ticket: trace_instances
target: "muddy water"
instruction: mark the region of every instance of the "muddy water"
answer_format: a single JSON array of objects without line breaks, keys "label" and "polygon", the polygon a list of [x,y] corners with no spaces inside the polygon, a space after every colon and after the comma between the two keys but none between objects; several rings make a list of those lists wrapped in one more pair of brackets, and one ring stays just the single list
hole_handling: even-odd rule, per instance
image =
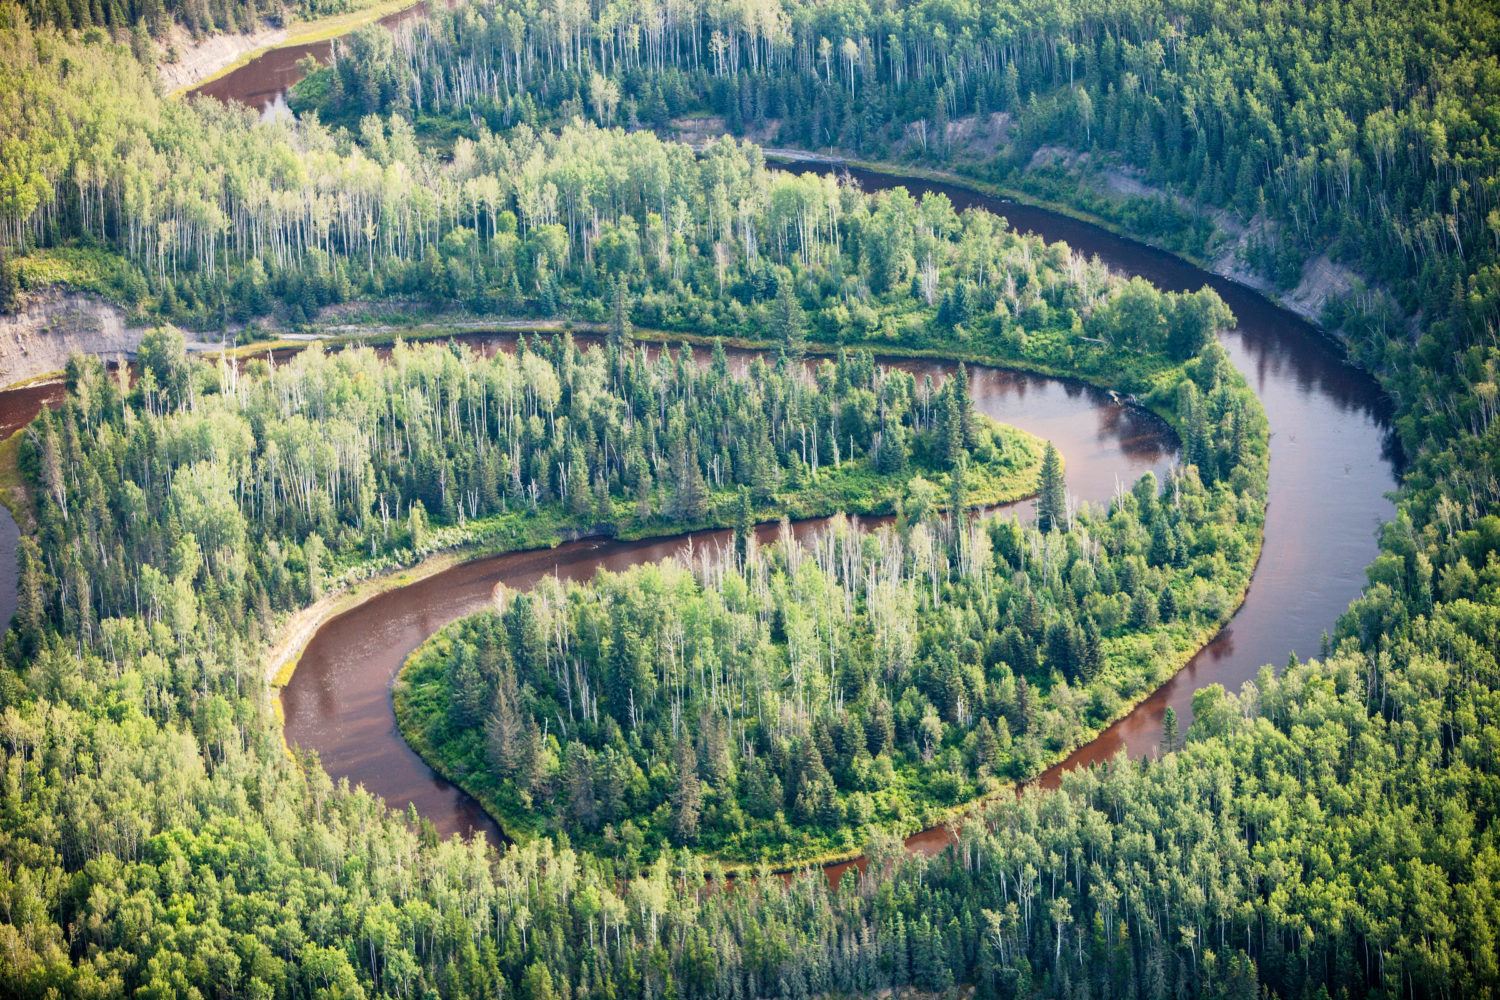
[{"label": "muddy water", "polygon": [[[189,96],[210,96],[225,102],[236,101],[260,112],[264,119],[290,113],[286,101],[286,93],[303,75],[298,63],[310,56],[321,65],[327,65],[334,57],[338,43],[337,38],[270,49],[241,66],[220,77],[209,81],[189,91]],[[376,22],[388,28],[426,15],[426,0],[419,0],[412,5],[387,15]]]},{"label": "muddy water", "polygon": [[0,391],[0,440],[10,437],[14,432],[30,423],[44,405],[54,405],[62,399],[65,385],[59,380],[38,383]]},{"label": "muddy water", "polygon": [[[1134,756],[1155,752],[1167,706],[1188,725],[1193,691],[1213,682],[1235,691],[1265,664],[1282,665],[1290,655],[1314,656],[1322,634],[1359,592],[1365,567],[1377,554],[1376,529],[1394,511],[1385,494],[1395,487],[1397,462],[1388,402],[1371,379],[1347,363],[1340,348],[1304,321],[1240,286],[1199,270],[1163,252],[1068,218],[945,185],[907,181],[912,190],[941,190],[960,208],[979,205],[1007,217],[1014,227],[1067,243],[1127,274],[1140,274],[1166,290],[1213,286],[1235,310],[1239,326],[1223,337],[1224,346],[1264,403],[1273,436],[1265,546],[1245,603],[1217,638],[1141,706],[1039,779],[1054,786],[1066,770],[1105,761],[1122,750]],[[289,739],[319,748],[333,773],[362,781],[397,805],[413,802],[445,832],[486,826],[472,802],[434,776],[399,739],[388,705],[388,681],[424,633],[487,599],[486,581],[521,586],[538,571],[534,556],[502,558],[485,563],[472,604],[455,598],[434,618],[431,589],[414,598],[413,615],[426,623],[409,624],[401,593],[393,594],[368,623],[331,623],[327,630],[355,645],[362,629],[387,621],[403,630],[401,640],[385,652],[304,659],[285,695]],[[1171,456],[1166,434],[1153,418],[1077,385],[981,369],[973,379],[977,406],[994,417],[1054,440],[1067,458],[1069,485],[1075,494],[1097,502],[1109,496],[1117,479],[1129,482],[1150,467],[1160,472]],[[598,542],[549,554],[559,575],[586,579],[594,567],[658,558],[682,550],[685,541],[633,547]],[[333,693],[367,685],[378,688],[378,698],[362,698],[360,712],[380,711],[380,718],[363,718]],[[947,830],[924,831],[907,841],[910,849],[934,853],[948,842]],[[299,683],[328,692],[312,715],[304,715]],[[361,765],[358,771],[340,771],[329,754],[346,754]],[[898,183],[880,175],[855,175],[871,189]],[[450,583],[439,576],[423,587],[446,589]]]},{"label": "muddy water", "polygon": [[[391,682],[408,655],[437,627],[486,606],[497,583],[524,590],[546,573],[568,580],[589,580],[599,568],[618,570],[724,544],[727,532],[706,532],[657,541],[631,542],[597,539],[568,543],[554,550],[497,556],[460,566],[405,588],[377,597],[325,625],[310,644],[282,695],[287,742],[317,752],[330,774],[364,786],[398,809],[411,803],[444,834],[482,830],[494,841],[498,829],[471,798],[439,777],[406,745],[396,726],[390,698]],[[1113,401],[1107,394],[1081,384],[977,367],[970,374],[971,394],[979,411],[1054,441],[1066,458],[1070,489],[1079,497],[1102,502],[1112,494],[1117,476],[1132,481],[1149,470],[1162,477],[1176,454],[1175,436],[1154,414]],[[894,361],[921,380],[930,375],[937,384],[956,367],[939,361]],[[475,347],[487,351],[509,348],[510,338],[471,338]],[[820,519],[794,525],[794,532],[801,538],[823,527]],[[730,352],[732,367],[742,369],[753,355],[747,352]],[[1012,505],[1023,516],[1030,515],[1030,502]],[[761,537],[774,538],[775,526],[766,526]],[[696,356],[706,363],[708,351]]]}]

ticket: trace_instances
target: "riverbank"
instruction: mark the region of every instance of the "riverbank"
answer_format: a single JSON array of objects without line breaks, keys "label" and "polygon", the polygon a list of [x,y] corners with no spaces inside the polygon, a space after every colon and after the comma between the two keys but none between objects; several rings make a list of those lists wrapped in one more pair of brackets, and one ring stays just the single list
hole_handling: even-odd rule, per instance
[{"label": "riverbank", "polygon": [[[1390,464],[1379,445],[1388,428],[1379,391],[1349,366],[1340,353],[1316,345],[1322,338],[1305,338],[1299,324],[1288,322],[1247,291],[1251,306],[1237,308],[1246,332],[1225,339],[1239,369],[1257,375],[1261,392],[1274,397],[1280,459],[1285,470],[1274,507],[1305,514],[1293,521],[1283,516],[1275,530],[1263,536],[1262,562],[1269,562],[1268,579],[1241,608],[1233,641],[1223,634],[1212,645],[1221,646],[1199,671],[1178,673],[1162,688],[1174,694],[1150,696],[1153,712],[1131,713],[1110,736],[1112,746],[1136,752],[1159,736],[1161,707],[1170,704],[1184,720],[1190,690],[1219,679],[1232,691],[1263,664],[1284,662],[1288,648],[1309,656],[1316,651],[1319,631],[1363,582],[1362,569],[1374,552],[1366,522],[1374,524],[1390,514],[1384,493],[1394,485]],[[443,324],[388,325],[381,336],[439,337],[486,328],[587,332],[588,323],[447,317]],[[306,346],[312,336],[295,335],[282,342],[248,345],[235,353],[261,353],[274,346]],[[1312,566],[1296,555],[1314,538],[1322,555]],[[642,331],[642,340],[695,340],[669,331]],[[1347,480],[1353,458],[1356,479],[1346,483],[1329,482],[1329,468],[1339,467]],[[1337,517],[1322,517],[1331,488],[1340,496]],[[1110,246],[1110,238],[1073,244],[1086,253]],[[330,344],[372,339],[353,331],[342,331]],[[1295,594],[1287,597],[1286,574],[1295,563]],[[920,354],[882,344],[882,354]],[[1055,231],[1038,225],[1041,234],[1055,240]],[[1128,260],[1123,269],[1130,274],[1135,266]]]},{"label": "riverbank", "polygon": [[[437,529],[426,552],[388,555],[343,566],[327,585],[329,591],[312,604],[290,615],[268,647],[264,674],[272,687],[285,687],[310,640],[325,623],[376,596],[425,580],[456,566],[490,556],[555,548],[564,542],[592,538],[634,541],[677,538],[699,532],[724,530],[733,526],[732,499],[721,490],[710,501],[714,514],[698,522],[625,522],[624,528],[567,522],[552,505],[534,513],[510,512]],[[859,462],[840,468],[826,467],[817,481],[799,490],[788,490],[754,512],[758,526],[775,524],[781,515],[793,521],[825,518],[839,512],[857,516],[885,516],[894,511],[895,489],[872,490],[871,475]],[[984,418],[1011,449],[1021,449],[1025,464],[1000,472],[979,464],[970,467],[969,507],[984,510],[1033,497],[1044,454],[1044,441],[1023,431]],[[617,502],[617,511],[632,506]]]},{"label": "riverbank", "polygon": [[1343,339],[1322,325],[1324,307],[1331,296],[1347,291],[1352,272],[1335,273],[1337,266],[1324,255],[1307,261],[1305,279],[1290,291],[1281,289],[1246,268],[1231,254],[1216,254],[1210,259],[1183,249],[1163,247],[1111,219],[1060,201],[1042,198],[1028,192],[995,184],[959,172],[811,152],[790,148],[764,148],[767,161],[838,168],[847,167],[896,179],[916,179],[968,189],[975,193],[1060,215],[1104,230],[1158,252],[1169,254],[1202,270],[1243,287],[1304,320],[1342,347]]},{"label": "riverbank", "polygon": [[[1233,560],[1223,568],[1219,581],[1228,585],[1214,620],[1193,628],[1160,626],[1113,646],[1108,662],[1118,665],[1119,673],[1107,673],[1106,714],[1096,722],[1078,730],[1033,767],[1022,781],[1003,783],[951,806],[923,805],[906,817],[880,820],[881,829],[904,838],[922,837],[965,818],[998,796],[1034,784],[1078,750],[1139,709],[1168,680],[1205,652],[1244,605],[1264,547],[1264,494],[1267,470],[1263,460],[1251,462],[1261,482],[1260,518],[1245,527],[1255,539],[1245,551],[1246,558]],[[427,636],[403,661],[392,687],[393,712],[403,738],[429,768],[465,792],[512,840],[523,841],[546,834],[525,814],[505,805],[503,793],[487,777],[467,740],[433,743],[433,713],[445,713],[440,694],[433,689],[432,644],[443,642],[447,625]],[[853,848],[767,858],[705,854],[727,873],[744,873],[768,862],[779,872],[845,863],[862,856],[862,850]],[[1263,418],[1255,434],[1263,447],[1267,442]],[[1143,663],[1147,670],[1142,674],[1134,665]],[[1241,376],[1232,378],[1244,389]]]},{"label": "riverbank", "polygon": [[176,62],[159,62],[157,68],[164,89],[173,97],[179,97],[222,77],[275,49],[328,40],[420,4],[426,0],[380,0],[361,9],[296,23],[288,27],[265,28],[251,33],[216,35],[177,51]]},{"label": "riverbank", "polygon": [[[548,834],[532,829],[502,808],[497,798],[470,780],[468,774],[452,764],[427,735],[427,729],[413,697],[413,674],[437,643],[444,642],[449,625],[433,633],[406,658],[391,689],[393,713],[403,740],[433,772],[459,789],[480,806],[508,841],[522,845]],[[978,796],[948,807],[924,808],[920,814],[888,825],[881,832],[900,838],[909,851],[917,851],[934,832],[945,831],[944,844],[955,839],[963,824],[979,815],[986,806],[1004,796],[1015,796],[1036,785],[1074,753],[1135,711],[1156,692],[1153,684],[1127,701],[1101,725],[1082,734],[1080,739],[1057,752],[1035,775],[1019,781],[1004,782]],[[770,875],[783,875],[813,869],[834,869],[859,862],[867,854],[863,846],[849,850],[820,852],[787,860],[741,860],[697,852],[700,859],[729,879],[758,874],[764,867]],[[1183,669],[1208,646],[1245,602],[1254,573],[1253,564],[1232,608],[1221,623],[1196,630],[1190,647],[1166,663],[1160,679],[1164,680]],[[836,882],[837,870],[829,877]]]},{"label": "riverbank", "polygon": [[19,461],[21,437],[25,430],[18,430],[0,443],[0,501],[23,531],[34,530],[34,520],[30,500],[29,485],[21,471]]},{"label": "riverbank", "polygon": [[336,589],[289,616],[279,629],[266,654],[265,675],[269,687],[280,688],[289,683],[303,652],[317,631],[335,618],[365,603],[374,597],[421,582],[462,564],[494,555],[554,548],[562,542],[594,537],[606,537],[603,532],[573,534],[569,537],[537,537],[533,544],[512,548],[478,542],[466,542],[425,557],[413,563],[383,566],[347,585]]},{"label": "riverbank", "polygon": [[133,355],[146,328],[128,327],[124,312],[96,295],[53,287],[29,294],[25,306],[16,314],[0,315],[0,380],[9,388],[60,372],[73,354],[92,354],[110,361]]}]

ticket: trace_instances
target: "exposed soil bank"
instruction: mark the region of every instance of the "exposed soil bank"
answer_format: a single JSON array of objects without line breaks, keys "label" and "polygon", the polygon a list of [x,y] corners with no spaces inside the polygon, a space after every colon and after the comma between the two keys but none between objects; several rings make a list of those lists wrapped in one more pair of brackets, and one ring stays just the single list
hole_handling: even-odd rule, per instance
[{"label": "exposed soil bank", "polygon": [[171,93],[190,88],[257,51],[282,44],[287,40],[289,32],[285,27],[265,26],[251,33],[211,35],[196,42],[178,28],[168,43],[176,54],[176,61],[159,63],[157,69],[164,91]]},{"label": "exposed soil bank", "polygon": [[51,289],[32,295],[25,308],[15,315],[0,315],[0,383],[11,385],[62,369],[71,355],[78,353],[97,355],[108,360],[116,360],[134,353],[145,330],[127,327],[123,311],[93,295]]}]

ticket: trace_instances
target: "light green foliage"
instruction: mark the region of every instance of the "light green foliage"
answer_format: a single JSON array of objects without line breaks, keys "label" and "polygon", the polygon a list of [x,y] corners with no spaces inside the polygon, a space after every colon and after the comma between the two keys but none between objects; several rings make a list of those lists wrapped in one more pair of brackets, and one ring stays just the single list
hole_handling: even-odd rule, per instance
[{"label": "light green foliage", "polygon": [[[701,334],[705,331],[774,342],[798,357],[805,342],[860,343],[932,350],[961,339],[970,353],[1101,378],[1130,391],[1144,390],[1161,367],[1165,319],[1144,334],[1129,323],[1089,319],[1118,296],[1175,317],[1178,298],[1123,285],[1098,262],[1011,230],[986,212],[957,213],[947,197],[896,190],[871,196],[833,178],[768,171],[759,150],[723,139],[698,154],[688,145],[572,120],[558,133],[482,131],[432,152],[401,115],[361,118],[353,145],[311,119],[290,123],[256,123],[213,102],[163,102],[122,52],[12,34],[0,40],[21,70],[0,86],[43,110],[0,121],[16,148],[17,198],[0,202],[0,215],[26,248],[64,247],[28,255],[73,262],[65,280],[83,281],[131,306],[201,330],[263,317],[297,327],[313,324],[321,308],[353,299],[403,296],[415,307],[544,316],[571,314],[618,331],[630,325]],[[1085,334],[1091,326],[1125,333],[1113,347]],[[390,40],[374,29],[349,44],[390,48]],[[90,75],[61,74],[60,61],[89,60]],[[1210,309],[1200,332],[1214,333],[1230,317]],[[80,259],[71,244],[111,248]],[[116,157],[114,148],[152,150],[152,156]],[[67,121],[64,140],[49,123]]]},{"label": "light green foliage", "polygon": [[[843,355],[810,371],[753,360],[745,378],[732,378],[722,351],[717,364],[700,369],[688,348],[650,358],[643,349],[581,349],[566,335],[487,358],[458,345],[396,346],[387,362],[368,349],[304,352],[272,372],[255,360],[242,373],[188,359],[180,331],[160,328],[146,333],[139,348],[140,379],[127,395],[96,361],[80,360],[69,369],[75,395],[59,414],[44,414],[23,444],[23,460],[43,482],[38,520],[57,540],[90,538],[68,561],[91,581],[87,588],[63,587],[56,599],[90,631],[102,621],[142,613],[148,622],[171,617],[172,603],[154,599],[138,613],[138,573],[160,569],[163,586],[213,587],[213,614],[236,631],[247,618],[266,628],[272,612],[294,608],[341,581],[461,543],[501,547],[545,541],[564,529],[633,536],[735,521],[740,490],[750,490],[752,517],[891,511],[904,482],[881,475],[878,427],[851,421],[859,403],[881,409],[906,442],[911,467],[946,481],[931,413],[919,405],[912,375],[877,366],[867,354]],[[993,504],[1032,492],[1041,449],[1027,435],[986,421],[965,503]],[[195,555],[160,566],[160,556],[181,550]]]},{"label": "light green foliage", "polygon": [[[701,855],[651,846],[633,822],[603,855],[546,836],[500,852],[448,840],[288,753],[258,678],[259,634],[349,568],[398,557],[425,520],[424,549],[465,537],[442,498],[443,463],[481,455],[469,401],[478,364],[414,351],[383,368],[366,354],[251,373],[179,380],[172,349],[134,391],[74,365],[72,402],[25,433],[25,471],[41,519],[21,542],[19,627],[0,647],[0,992],[7,996],[715,998],[851,995],[971,985],[980,997],[1488,996],[1496,993],[1500,551],[1496,404],[1496,25],[1487,4],[935,2],[464,6],[400,49],[370,32],[309,93],[352,115],[350,140],[310,123],[255,124],[243,111],[161,100],[141,66],[171,5],[31,4],[38,21],[111,25],[122,43],[28,32],[22,8],[0,5],[0,231],[23,293],[57,280],[204,327],[262,316],[298,323],[351,296],[605,320],[621,275],[638,324],[766,337],[783,267],[792,276],[811,336],[1001,357],[1111,381],[1173,414],[1209,505],[1244,488],[1255,411],[1219,388],[1223,358],[1200,348],[1189,388],[1166,359],[1092,341],[1123,311],[1133,344],[1160,339],[1181,359],[1226,318],[1208,300],[1157,300],[1064,253],[943,203],[767,174],[753,149],[714,143],[702,157],[650,137],[559,126],[589,112],[631,127],[712,111],[731,132],[777,124],[778,142],[957,162],[1197,253],[1208,249],[1214,206],[1249,227],[1248,262],[1286,286],[1325,250],[1375,280],[1327,313],[1390,391],[1408,464],[1401,501],[1363,595],[1331,632],[1327,655],[1233,691],[1199,691],[1185,747],[1145,766],[1126,761],[1065,778],[1061,791],[998,797],[941,857],[906,856],[889,836],[871,837],[867,870],[832,888],[822,873],[721,884]],[[654,746],[644,791],[656,832],[713,840],[716,789],[697,746],[682,738]],[[492,543],[533,544],[555,536],[573,514],[479,474]],[[552,442],[577,386],[550,362],[525,373],[513,440]],[[966,766],[1005,764],[998,723],[946,747],[953,722],[913,698],[908,730]],[[618,518],[665,519],[675,489],[668,463],[629,470],[630,496],[609,494]],[[1174,601],[1093,602],[1123,643],[1199,606],[1173,588]],[[594,776],[580,756],[528,740],[506,768],[542,763],[580,805]],[[1198,581],[1219,582],[1242,522],[1194,521]],[[908,511],[940,505],[954,457],[948,444],[908,487]],[[452,721],[482,714],[484,662],[456,664]],[[769,462],[722,499],[733,518],[783,487]],[[174,13],[203,30],[228,27],[241,7],[210,2]],[[923,649],[967,653],[968,621],[936,626]],[[1016,678],[1016,710],[1047,732],[1047,697]],[[842,821],[858,828],[876,816],[874,799],[837,795]],[[1148,497],[1161,524],[1167,496],[1150,483],[1119,498],[1142,517]],[[793,792],[768,773],[746,795],[762,811]],[[1096,191],[1138,181],[1177,192],[1123,200]],[[930,776],[932,799],[967,793],[953,767]],[[996,157],[968,145],[976,126],[1004,131]],[[1029,533],[996,529],[991,552],[1009,559]],[[491,711],[549,695],[499,689]],[[1146,553],[1176,551],[1176,538],[1152,529]]]},{"label": "light green foliage", "polygon": [[[524,0],[503,0],[482,10],[434,18],[424,47],[372,47],[367,59],[341,61],[319,107],[327,121],[340,110],[337,94],[378,93],[381,99],[362,109],[447,121],[472,131],[475,118],[498,130],[519,122],[556,127],[590,110],[576,99],[579,77],[593,71],[616,80],[621,104],[646,126],[668,131],[705,114],[733,135],[775,134],[775,144],[929,166],[936,160],[983,179],[1104,216],[1139,236],[1207,258],[1240,237],[1239,260],[1286,290],[1300,282],[1305,260],[1326,254],[1355,268],[1365,280],[1331,301],[1325,322],[1344,331],[1364,364],[1394,373],[1403,363],[1388,333],[1402,315],[1422,314],[1443,327],[1422,349],[1428,363],[1439,361],[1446,343],[1479,344],[1500,320],[1500,144],[1493,141],[1500,20],[1490,3],[1404,4],[1376,10],[1361,2],[1288,3],[1102,0],[906,1],[890,4],[767,0],[749,17],[697,0],[660,24],[651,6],[613,7],[599,22],[597,45],[578,47],[569,23],[526,17]],[[922,238],[895,241],[870,286],[879,293],[925,258]],[[958,288],[942,283],[937,293],[952,304]],[[977,142],[949,141],[947,125]]]}]

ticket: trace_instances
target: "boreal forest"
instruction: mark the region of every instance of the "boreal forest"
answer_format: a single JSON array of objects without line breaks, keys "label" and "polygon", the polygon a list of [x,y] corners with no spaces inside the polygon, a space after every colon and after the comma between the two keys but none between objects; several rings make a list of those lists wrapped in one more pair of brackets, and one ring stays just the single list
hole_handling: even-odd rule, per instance
[{"label": "boreal forest", "polygon": [[353,0],[0,0],[0,877],[0,997],[220,1000],[736,1000],[858,997],[1191,1000],[1500,997],[1500,12],[1490,0],[732,0],[453,0],[409,6]]}]

